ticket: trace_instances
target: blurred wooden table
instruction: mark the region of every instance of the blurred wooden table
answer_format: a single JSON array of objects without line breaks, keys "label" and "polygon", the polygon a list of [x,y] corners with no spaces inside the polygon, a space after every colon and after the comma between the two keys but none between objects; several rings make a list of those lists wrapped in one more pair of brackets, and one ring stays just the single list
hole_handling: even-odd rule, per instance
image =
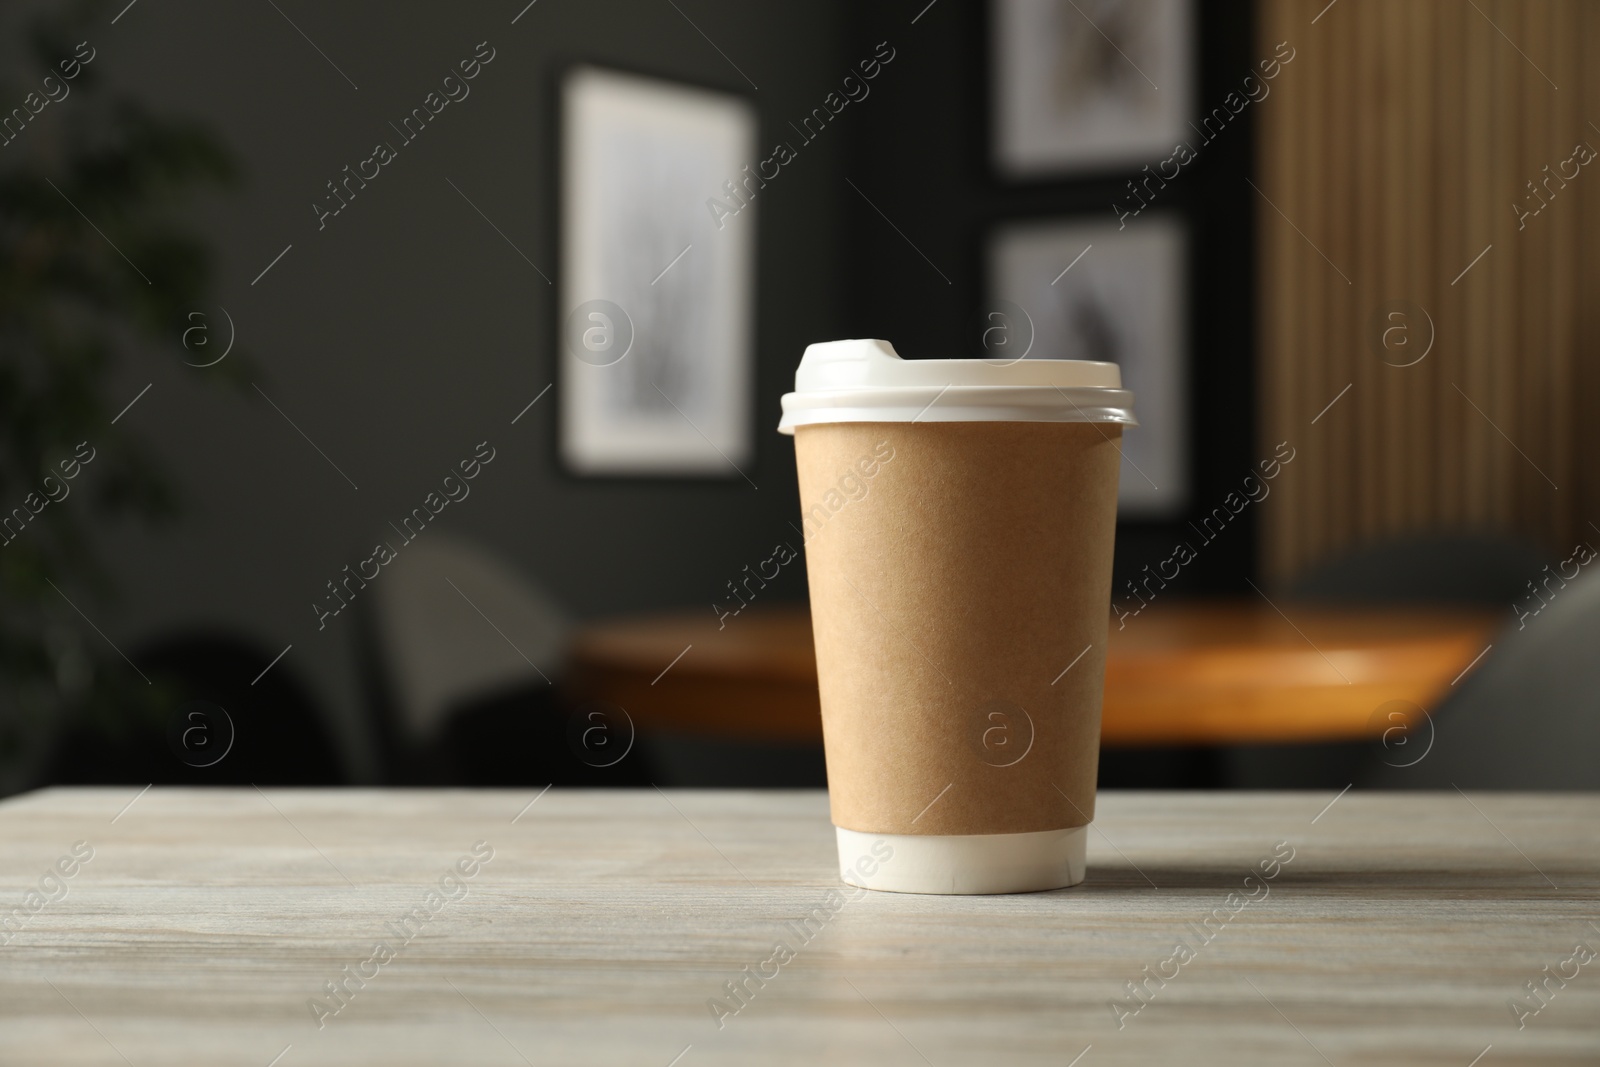
[{"label": "blurred wooden table", "polygon": [[[1376,737],[1396,723],[1387,713],[1431,709],[1488,646],[1505,613],[1466,609],[1370,608],[1349,609],[1280,604],[1257,602],[1181,602],[1152,606],[1119,630],[1113,620],[1107,660],[1102,740],[1111,745],[1208,744],[1339,741]],[[639,728],[749,740],[819,741],[820,715],[809,612],[802,607],[751,608],[720,629],[711,611],[612,620],[580,630],[572,650],[571,675],[576,693],[624,707]]]},{"label": "blurred wooden table", "polygon": [[[1070,890],[1011,897],[933,897],[837,892],[834,837],[823,792],[225,790],[131,788],[50,790],[0,802],[0,916],[40,893],[47,899],[0,937],[0,1060],[10,1067],[77,1065],[291,1067],[548,1064],[701,1067],[754,1063],[916,1065],[1382,1064],[1463,1067],[1513,1063],[1594,1064],[1600,1056],[1600,978],[1587,963],[1519,1031],[1507,1004],[1549,968],[1571,974],[1574,944],[1600,947],[1600,797],[1586,795],[1102,793],[1085,884]],[[66,879],[42,878],[80,840],[93,856]],[[746,980],[747,1004],[718,1021],[707,1005]],[[336,1005],[327,984],[343,984],[343,1006],[319,1024],[310,1002]],[[1275,857],[1293,857],[1247,889],[1244,878]],[[1143,1007],[1126,989],[1161,970]],[[1181,939],[1195,954],[1179,966],[1167,962]],[[472,874],[441,881],[473,854]],[[770,966],[778,940],[795,955]]]}]

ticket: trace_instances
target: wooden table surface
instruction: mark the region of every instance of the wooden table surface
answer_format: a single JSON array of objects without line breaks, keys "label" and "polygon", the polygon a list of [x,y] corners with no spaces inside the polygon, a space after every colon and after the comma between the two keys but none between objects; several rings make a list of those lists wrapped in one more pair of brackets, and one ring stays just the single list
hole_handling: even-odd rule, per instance
[{"label": "wooden table surface", "polygon": [[[1324,742],[1376,738],[1395,725],[1390,709],[1415,717],[1434,707],[1489,645],[1505,614],[1478,609],[1336,608],[1259,602],[1156,603],[1121,627],[1113,620],[1105,659],[1106,681],[1102,725],[1103,742],[1116,745]],[[751,740],[820,741],[820,710],[809,612],[803,607],[753,607],[720,625],[710,611],[617,619],[585,626],[573,643],[570,676],[579,695],[622,706],[640,728]]]},{"label": "wooden table surface", "polygon": [[[0,934],[0,1063],[16,1065],[614,1064],[691,1067],[707,1064],[1300,1064],[1593,1064],[1600,1060],[1600,958],[1571,970],[1575,945],[1600,950],[1600,798],[1594,795],[1133,793],[1102,795],[1084,886],[1015,897],[840,896],[823,792],[220,790],[52,789],[0,802],[0,902],[27,915]],[[720,1028],[708,1004],[748,968],[771,975]],[[1508,1004],[1549,967],[1570,975],[1519,1028]],[[348,968],[368,976],[320,1029],[309,1003]],[[1111,1002],[1138,1005],[1125,988],[1148,969],[1170,976],[1119,1029]],[[1242,904],[1246,875],[1288,857]],[[450,896],[429,897],[461,860],[472,876],[444,882]],[[71,878],[45,876],[76,849]],[[806,938],[794,924],[816,912]],[[1195,928],[1214,914],[1208,942]],[[1193,955],[1172,964],[1180,940]],[[373,964],[380,940],[393,956]]]}]

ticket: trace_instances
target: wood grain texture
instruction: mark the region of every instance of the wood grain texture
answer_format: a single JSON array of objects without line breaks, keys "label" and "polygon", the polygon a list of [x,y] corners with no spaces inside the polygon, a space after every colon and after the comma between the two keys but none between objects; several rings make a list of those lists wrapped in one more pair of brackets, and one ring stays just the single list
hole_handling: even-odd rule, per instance
[{"label": "wood grain texture", "polygon": [[[1103,794],[1089,849],[1089,880],[1077,889],[1010,897],[922,897],[865,893],[842,903],[802,941],[791,926],[832,899],[834,846],[823,793],[551,791],[527,808],[534,792],[151,790],[120,814],[137,789],[51,790],[0,802],[0,900],[17,902],[76,840],[92,843],[95,856],[0,951],[0,1060],[7,1064],[245,1065],[430,1064],[1069,1064],[1103,1064],[1438,1064],[1501,1063],[1592,1064],[1600,1053],[1600,960],[1587,966],[1518,1031],[1506,1001],[1582,943],[1600,946],[1600,797],[1547,795]],[[494,857],[319,1030],[306,1001],[355,964],[480,840]],[[707,1004],[784,939],[796,954],[719,1029]],[[1110,1005],[1182,939],[1196,954],[1119,1029]],[[1262,898],[1239,908],[1226,900],[1284,841],[1293,852]],[[1192,927],[1220,907],[1229,918],[1203,943]]]},{"label": "wood grain texture", "polygon": [[[1600,73],[1581,59],[1600,45],[1600,21],[1582,0],[1405,2],[1376,0],[1264,0],[1258,7],[1257,51],[1264,56],[1285,39],[1297,50],[1258,115],[1258,169],[1260,448],[1291,440],[1307,457],[1262,516],[1262,558],[1267,577],[1280,581],[1359,544],[1437,528],[1481,527],[1523,536],[1564,557],[1578,540],[1600,538],[1600,474],[1589,460],[1600,446],[1600,423],[1588,414],[1600,399],[1593,352],[1600,343],[1600,322],[1586,298],[1597,252],[1591,233],[1600,191],[1589,166],[1554,190],[1543,210],[1519,223],[1513,204],[1539,204],[1533,191],[1580,141],[1600,148],[1600,126],[1590,125],[1600,94]],[[1405,357],[1373,342],[1387,308],[1411,301],[1405,323],[1420,348],[1431,325],[1433,349],[1415,366],[1391,366]],[[1353,388],[1332,410],[1311,422],[1348,383]]]},{"label": "wood grain texture", "polygon": [[[1373,713],[1392,700],[1431,708],[1484,650],[1504,616],[1483,611],[1386,608],[1375,610],[1284,605],[1285,615],[1266,603],[1156,603],[1111,629],[1103,661],[1105,681],[1101,737],[1109,745],[1147,745],[1306,742],[1375,738],[1393,723]],[[578,696],[621,705],[641,729],[747,740],[817,741],[822,735],[810,615],[802,608],[751,608],[720,628],[711,614],[672,614],[595,623],[581,630],[571,652],[571,683]],[[1098,649],[1086,654],[1073,668],[1103,669]],[[1077,651],[1065,648],[1058,663],[1065,672]]]}]

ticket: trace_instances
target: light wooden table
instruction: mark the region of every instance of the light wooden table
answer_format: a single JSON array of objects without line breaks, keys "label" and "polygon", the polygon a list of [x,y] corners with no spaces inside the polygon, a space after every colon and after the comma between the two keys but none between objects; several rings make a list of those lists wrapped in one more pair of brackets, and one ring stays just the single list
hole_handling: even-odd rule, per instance
[{"label": "light wooden table", "polygon": [[[612,1064],[689,1067],[705,1064],[1311,1064],[1594,1064],[1600,1056],[1600,959],[1585,966],[1519,1031],[1506,1002],[1582,944],[1600,948],[1600,796],[1119,793],[1103,795],[1085,885],[1049,894],[965,898],[871,894],[838,901],[825,797],[821,792],[563,792],[438,791],[149,790],[52,789],[0,802],[0,900],[9,910],[80,840],[94,855],[0,947],[0,1063],[57,1065]],[[394,928],[479,841],[494,852],[404,945]],[[1119,1031],[1110,1003],[1148,968],[1162,969],[1180,938],[1196,953]],[[780,938],[796,952],[720,1030],[706,1002],[772,958]],[[1294,857],[1203,944],[1193,930],[1275,852]],[[348,965],[373,975],[319,1031],[307,1003]],[[792,924],[836,901],[805,943]],[[378,940],[401,946],[387,963],[366,965]]]},{"label": "light wooden table", "polygon": [[[1244,601],[1156,603],[1120,627],[1113,619],[1105,663],[1102,739],[1109,745],[1246,744],[1375,740],[1397,725],[1390,709],[1415,718],[1419,709],[1431,709],[1484,653],[1506,613],[1464,608],[1334,607]],[[570,682],[579,696],[619,704],[642,730],[711,735],[724,739],[821,742],[820,711],[810,615],[804,607],[753,607],[719,626],[711,611],[613,619],[581,629],[571,651]],[[1064,651],[1061,668],[1073,657]]]}]

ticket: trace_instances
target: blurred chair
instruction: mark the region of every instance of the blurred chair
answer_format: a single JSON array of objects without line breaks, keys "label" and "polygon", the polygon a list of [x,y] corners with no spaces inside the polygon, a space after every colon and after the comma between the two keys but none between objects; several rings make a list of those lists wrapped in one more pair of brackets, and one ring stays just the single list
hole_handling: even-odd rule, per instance
[{"label": "blurred chair", "polygon": [[1538,576],[1549,558],[1530,544],[1487,533],[1438,533],[1402,538],[1364,546],[1304,572],[1288,588],[1289,599],[1325,602],[1465,602],[1507,606],[1527,595],[1527,583]]},{"label": "blurred chair", "polygon": [[1508,625],[1476,670],[1432,716],[1432,724],[1409,732],[1407,746],[1433,741],[1425,756],[1408,766],[1381,765],[1358,778],[1357,785],[1389,789],[1600,790],[1600,648],[1600,574],[1581,574],[1559,589],[1539,613]]},{"label": "blurred chair", "polygon": [[[273,652],[245,638],[209,631],[180,633],[133,648],[134,659],[159,695],[147,716],[129,714],[112,723],[77,717],[62,732],[47,778],[55,784],[262,785],[325,786],[345,784],[348,780],[328,718],[288,662],[263,671],[273,660]],[[187,714],[201,701],[223,709],[225,720],[208,709],[196,720]]]},{"label": "blurred chair", "polygon": [[430,532],[414,544],[405,546],[370,586],[371,620],[383,667],[393,683],[393,726],[409,744],[433,741],[453,704],[537,681],[549,686],[563,668],[570,624],[557,603],[502,560],[473,544]]},{"label": "blurred chair", "polygon": [[388,780],[415,783],[489,785],[554,784],[578,785],[641,784],[640,758],[603,766],[573,742],[572,716],[582,710],[566,707],[558,687],[565,668],[571,622],[553,598],[506,562],[478,545],[431,531],[402,550],[369,587],[360,627],[364,673]]}]

